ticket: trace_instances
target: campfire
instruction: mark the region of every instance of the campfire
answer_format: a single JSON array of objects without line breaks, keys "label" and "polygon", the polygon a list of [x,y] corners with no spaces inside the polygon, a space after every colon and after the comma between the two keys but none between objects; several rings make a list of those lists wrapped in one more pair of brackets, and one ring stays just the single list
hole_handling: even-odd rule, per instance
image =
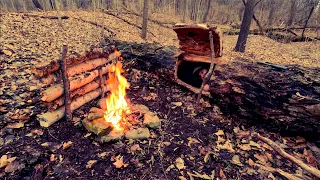
[{"label": "campfire", "polygon": [[104,119],[108,122],[110,122],[115,130],[123,130],[123,127],[120,125],[125,123],[123,120],[125,119],[125,115],[129,112],[129,108],[128,104],[126,100],[126,88],[129,88],[129,84],[127,80],[121,73],[123,72],[122,63],[118,61],[115,65],[113,63],[110,69],[108,75],[108,79],[106,83],[108,88],[109,88],[110,92],[109,96],[106,99],[106,110],[104,115]]},{"label": "campfire", "polygon": [[149,108],[143,105],[129,104],[126,98],[126,91],[130,85],[126,78],[122,74],[124,71],[121,61],[117,61],[117,62],[110,65],[108,71],[108,77],[106,81],[106,85],[109,92],[108,96],[99,100],[98,105],[101,108],[92,107],[86,119],[82,122],[85,128],[98,136],[98,141],[102,143],[107,142],[120,140],[124,136],[128,139],[144,139],[149,138],[150,134],[150,129],[157,129],[160,125],[160,120],[156,114],[156,113],[150,111]]}]

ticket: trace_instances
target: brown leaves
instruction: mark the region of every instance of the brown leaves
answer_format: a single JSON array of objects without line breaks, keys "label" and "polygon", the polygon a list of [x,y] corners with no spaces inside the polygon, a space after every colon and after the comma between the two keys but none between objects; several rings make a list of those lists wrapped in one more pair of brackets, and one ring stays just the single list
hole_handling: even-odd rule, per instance
[{"label": "brown leaves", "polygon": [[200,143],[197,139],[190,137],[186,138],[188,139],[188,146],[191,147],[191,144],[195,144]]},{"label": "brown leaves", "polygon": [[18,122],[20,123],[9,124],[7,127],[7,128],[12,129],[18,129],[22,127],[24,127],[24,123],[22,122]]},{"label": "brown leaves", "polygon": [[98,160],[89,160],[86,165],[87,170],[88,169],[92,167],[97,161]]},{"label": "brown leaves", "polygon": [[123,160],[123,156],[119,155],[116,157],[115,156],[115,161],[117,162],[112,163],[117,167],[115,168],[120,168],[124,167],[124,168],[128,166],[129,164],[124,163]]},{"label": "brown leaves", "polygon": [[71,147],[72,143],[73,142],[70,141],[63,143],[63,149],[67,149],[67,148]]},{"label": "brown leaves", "polygon": [[175,165],[179,170],[184,169],[186,168],[184,164],[184,160],[181,158],[177,158],[175,162]]},{"label": "brown leaves", "polygon": [[239,155],[234,155],[232,158],[231,163],[239,166],[243,166],[243,165],[240,161]]}]

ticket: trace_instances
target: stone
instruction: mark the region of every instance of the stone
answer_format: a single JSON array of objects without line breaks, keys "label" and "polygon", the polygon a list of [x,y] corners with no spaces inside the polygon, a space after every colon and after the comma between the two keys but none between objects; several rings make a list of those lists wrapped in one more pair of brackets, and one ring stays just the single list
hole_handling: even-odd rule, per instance
[{"label": "stone", "polygon": [[102,118],[104,117],[104,112],[105,114],[104,110],[94,107],[92,108],[91,108],[87,117],[87,119],[91,121],[92,120]]},{"label": "stone", "polygon": [[106,109],[106,98],[103,98],[98,101],[98,105],[101,109],[105,111]]},{"label": "stone", "polygon": [[138,129],[133,129],[128,131],[125,135],[126,139],[146,139],[150,137],[150,133],[148,128],[136,128]]},{"label": "stone", "polygon": [[105,121],[105,119],[103,118],[96,119],[92,120],[92,121],[86,118],[82,122],[83,126],[89,131],[92,132],[97,135],[104,135],[108,133],[112,130],[112,126],[111,123]]},{"label": "stone", "polygon": [[148,127],[153,129],[157,129],[160,126],[161,122],[157,115],[153,113],[149,112],[144,114],[144,119],[143,124]]},{"label": "stone", "polygon": [[139,112],[143,114],[150,112],[149,108],[147,106],[139,104],[135,105],[132,105],[131,109],[133,113],[135,112]]},{"label": "stone", "polygon": [[104,143],[118,141],[122,139],[124,135],[124,133],[121,129],[120,131],[118,130],[112,130],[109,134],[102,136],[99,137],[98,140],[100,143]]}]

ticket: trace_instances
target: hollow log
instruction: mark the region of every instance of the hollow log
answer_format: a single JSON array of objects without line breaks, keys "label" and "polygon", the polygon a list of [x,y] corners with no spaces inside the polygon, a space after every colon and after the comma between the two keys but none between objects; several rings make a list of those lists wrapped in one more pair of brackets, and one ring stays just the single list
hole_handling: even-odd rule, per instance
[{"label": "hollow log", "polygon": [[[65,111],[65,107],[63,106],[59,108],[56,111],[43,113],[39,115],[38,116],[38,121],[39,121],[41,126],[44,127],[48,127],[52,125],[54,123],[58,121],[64,117]],[[97,88],[99,89],[90,92],[72,101],[70,106],[71,112],[77,109],[87,103],[97,98],[102,93],[104,93],[108,90],[107,89],[102,92],[101,92],[101,88]]]},{"label": "hollow log", "polygon": [[[74,90],[75,91],[71,91],[70,96],[72,98],[76,96],[81,96],[91,91],[95,90],[100,86],[98,82],[95,80],[79,88]],[[58,108],[63,105],[64,105],[64,99],[65,98],[61,97],[52,102],[46,103],[45,102],[45,106],[47,106],[50,111],[56,110]]]},{"label": "hollow log", "polygon": [[[97,77],[99,76],[99,70],[94,70],[88,74],[77,76],[77,78],[70,81],[70,90],[72,91],[81,87],[91,82]],[[41,99],[42,101],[51,102],[56,99],[60,97],[63,93],[64,91],[63,86],[64,85],[60,83],[50,87],[41,93]],[[102,68],[102,74],[107,74],[109,65],[106,65],[108,66]]]},{"label": "hollow log", "polygon": [[[113,46],[109,46],[102,48],[91,48],[90,51],[88,51],[83,54],[79,54],[67,57],[67,67],[70,67],[83,62],[91,59],[104,58],[108,58],[110,54],[115,52],[116,50],[115,46],[111,45]],[[52,73],[58,70],[59,68],[59,63],[56,61],[54,60],[49,63],[45,64],[41,64],[34,68],[34,72],[37,77],[43,77]]]}]

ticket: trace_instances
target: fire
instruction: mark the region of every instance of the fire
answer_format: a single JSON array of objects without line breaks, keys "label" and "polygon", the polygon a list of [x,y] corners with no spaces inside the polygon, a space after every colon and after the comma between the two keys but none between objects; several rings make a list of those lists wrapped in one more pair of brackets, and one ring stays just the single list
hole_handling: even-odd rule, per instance
[{"label": "fire", "polygon": [[106,121],[112,123],[113,126],[115,130],[123,130],[120,123],[123,118],[124,115],[128,109],[128,104],[125,98],[126,96],[126,88],[129,88],[129,84],[124,76],[121,75],[122,71],[123,73],[122,63],[118,61],[115,65],[113,63],[110,69],[108,75],[107,85],[111,93],[109,95],[106,99],[106,111],[104,117]]}]

